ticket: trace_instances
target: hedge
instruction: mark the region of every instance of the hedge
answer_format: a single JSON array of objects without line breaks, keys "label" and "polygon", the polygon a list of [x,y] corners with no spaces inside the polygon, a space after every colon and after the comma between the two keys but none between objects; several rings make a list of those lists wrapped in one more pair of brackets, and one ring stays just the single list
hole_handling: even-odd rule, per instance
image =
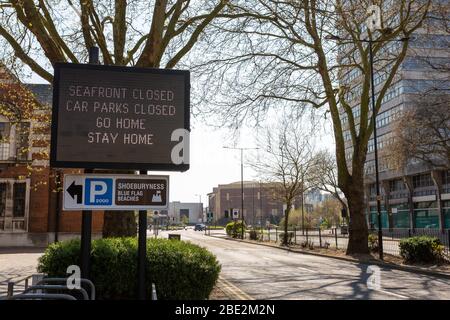
[{"label": "hedge", "polygon": [[[151,297],[151,284],[155,282],[158,300],[203,300],[208,298],[218,278],[221,268],[215,256],[205,249],[188,242],[163,239],[147,239],[147,261],[146,278],[147,296]],[[101,300],[112,299],[137,299],[137,238],[107,238],[92,241],[90,278],[93,282],[96,288],[97,299]],[[52,277],[67,277],[66,270],[69,265],[79,265],[80,245],[80,240],[71,240],[51,244],[39,260],[38,271],[47,274]]]},{"label": "hedge", "polygon": [[[238,221],[234,222],[235,221],[228,223],[225,228],[227,235],[232,237],[235,238],[240,238],[242,237],[242,233],[246,233],[245,232],[246,228],[245,222],[243,225],[242,221]],[[242,231],[242,225],[244,228],[243,232]]]},{"label": "hedge", "polygon": [[368,237],[368,246],[370,251],[373,252],[377,252],[379,251],[378,236],[374,234],[369,234]]},{"label": "hedge", "polygon": [[426,236],[415,236],[417,237],[412,237],[401,240],[399,246],[400,250],[400,254],[406,262],[420,262],[424,263],[433,262],[438,262],[442,260],[443,256],[443,250],[444,248],[438,238]]}]

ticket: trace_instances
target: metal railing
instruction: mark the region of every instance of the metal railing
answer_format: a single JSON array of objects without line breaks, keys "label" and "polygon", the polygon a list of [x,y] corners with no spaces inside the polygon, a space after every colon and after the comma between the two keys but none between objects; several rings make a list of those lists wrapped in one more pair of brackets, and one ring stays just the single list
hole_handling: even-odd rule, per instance
[{"label": "metal railing", "polygon": [[[291,245],[296,245],[305,248],[330,248],[346,250],[347,249],[349,237],[348,232],[345,228],[333,228],[329,229],[309,228],[302,229],[297,227],[292,227],[288,229],[289,236],[288,239]],[[400,251],[399,244],[402,239],[424,235],[434,237],[439,239],[444,248],[444,254],[450,257],[450,229],[441,230],[437,229],[389,229],[387,228],[382,230],[383,234],[383,244],[384,252],[391,255],[400,256]],[[281,243],[284,229],[278,227],[272,228],[262,228],[254,229],[257,238],[252,240],[268,242]],[[371,229],[368,233],[377,236],[378,229]],[[245,239],[251,239],[250,234],[251,230],[246,230]]]},{"label": "metal railing", "polygon": [[[78,300],[76,295],[74,293],[78,293],[83,300],[95,300],[95,286],[90,280],[81,278],[79,283],[86,285],[90,288],[90,297],[88,294],[87,290],[82,287],[78,288],[69,288],[67,284],[67,278],[46,278],[40,274],[35,275],[31,275],[18,281],[8,283],[7,300],[27,300],[40,299],[51,300],[55,299],[68,300]],[[14,294],[16,285],[25,280],[25,289],[19,294]],[[29,286],[29,278],[37,279],[39,276],[40,280],[36,280],[36,284]]]},{"label": "metal railing", "polygon": [[18,284],[24,282],[24,290],[26,290],[29,286],[29,281],[34,275],[30,275],[15,281],[8,281],[7,286],[7,293],[6,297],[7,299],[11,298],[14,294],[14,292]]}]

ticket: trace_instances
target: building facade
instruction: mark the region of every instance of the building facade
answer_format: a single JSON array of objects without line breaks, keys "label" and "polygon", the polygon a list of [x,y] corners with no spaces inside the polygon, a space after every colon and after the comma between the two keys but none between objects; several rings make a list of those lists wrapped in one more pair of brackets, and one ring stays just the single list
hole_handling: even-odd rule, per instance
[{"label": "building facade", "polygon": [[[386,93],[376,120],[377,136],[378,164],[382,200],[381,213],[383,228],[427,228],[450,229],[450,171],[442,167],[438,169],[419,161],[410,161],[407,166],[401,169],[394,169],[389,158],[394,156],[388,147],[396,140],[395,127],[395,120],[399,118],[403,112],[417,108],[426,108],[425,96],[438,91],[440,101],[450,101],[450,67],[450,36],[448,28],[437,27],[436,20],[431,18],[426,20],[425,24],[410,37],[408,52],[397,73],[392,84]],[[369,141],[365,169],[367,220],[369,227],[378,228],[376,196],[374,143],[373,134]],[[339,78],[340,84],[352,88],[346,97],[352,109],[355,119],[359,121],[359,97],[361,93],[361,71],[355,68],[340,73]],[[391,65],[375,58],[374,73],[375,93],[376,97],[390,72]],[[351,167],[352,147],[350,132],[347,128],[344,132],[347,163]],[[442,13],[442,5],[446,7],[447,15],[449,11],[449,2],[433,1],[430,17]],[[390,42],[385,51],[399,52],[402,42]],[[399,12],[392,12],[384,17],[386,23],[396,23]],[[437,76],[435,65],[447,66],[447,71]],[[349,52],[342,48],[339,54],[340,61],[344,61]],[[343,112],[341,117],[344,127],[348,128],[348,117]],[[395,2],[387,1],[382,9],[383,13],[389,12],[388,6]],[[366,31],[360,37],[368,37]],[[444,108],[450,108],[448,103],[444,106]],[[438,2],[441,7],[437,7]]]},{"label": "building facade", "polygon": [[161,210],[161,215],[167,215],[167,220],[169,224],[178,224],[182,223],[193,224],[200,223],[205,221],[203,205],[202,203],[190,203],[175,201],[169,203],[169,207],[168,210]]},{"label": "building facade", "polygon": [[[50,168],[48,159],[50,139],[50,122],[47,121],[52,101],[52,88],[48,85],[23,85],[0,64],[0,112],[0,177],[0,246],[46,246],[57,239],[61,240],[80,236],[81,227],[81,212],[60,211],[62,205],[58,190],[57,178],[62,177],[64,173],[74,173],[80,170],[57,170]],[[37,107],[26,117],[21,117],[20,121],[14,120],[7,116],[6,108],[14,108],[21,112],[24,106],[15,104],[8,100],[8,94],[5,90],[12,90],[17,93],[27,89],[36,100]],[[101,236],[103,224],[103,212],[94,212],[93,217],[93,237]]]},{"label": "building facade", "polygon": [[[254,225],[278,224],[283,217],[286,209],[286,205],[282,200],[277,190],[272,183],[263,183],[255,181],[244,181],[244,197],[243,195],[244,208],[243,215],[247,224]],[[213,212],[213,221],[218,224],[222,225],[236,218],[241,218],[242,197],[241,192],[241,181],[228,184],[218,185],[218,187],[213,188],[213,192],[208,194],[208,212]],[[314,205],[325,199],[322,195],[315,190],[305,193],[303,206],[306,212],[312,212]],[[302,200],[299,196],[294,202],[294,208],[302,208]]]}]

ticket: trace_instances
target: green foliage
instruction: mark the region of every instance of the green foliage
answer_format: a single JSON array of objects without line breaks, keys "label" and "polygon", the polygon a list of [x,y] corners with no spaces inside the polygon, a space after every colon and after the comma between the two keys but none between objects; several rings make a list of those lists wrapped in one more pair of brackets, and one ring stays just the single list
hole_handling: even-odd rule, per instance
[{"label": "green foliage", "polygon": [[180,221],[181,219],[181,224],[184,225],[188,225],[189,223],[189,219],[186,215],[182,215]]},{"label": "green foliage", "polygon": [[[301,226],[302,219],[301,216],[301,210],[297,209],[290,211],[288,219],[288,227]],[[282,217],[279,223],[280,226],[284,226],[285,220],[285,216]]]},{"label": "green foliage", "polygon": [[326,219],[323,219],[320,225],[320,227],[323,231],[324,230],[331,228],[332,224],[331,222],[328,218],[324,218]]},{"label": "green foliage", "polygon": [[242,224],[242,221],[234,221],[227,224],[225,229],[228,236],[230,236],[234,238],[241,238],[242,232],[242,228],[244,228],[244,234],[246,228],[245,224],[246,223]]},{"label": "green foliage", "polygon": [[[221,268],[214,255],[205,249],[191,243],[182,241],[172,241],[165,239],[148,239],[147,244],[147,263],[146,278],[147,296],[151,297],[151,284],[155,282],[158,299],[167,300],[203,300],[208,298],[218,278]],[[135,299],[137,291],[137,238],[109,238],[92,241],[91,262],[91,279],[95,285],[98,299]],[[47,248],[44,254],[39,260],[38,271],[53,277],[67,277],[66,270],[69,265],[79,265],[80,240],[71,240],[52,244]]]},{"label": "green foliage", "polygon": [[374,234],[369,234],[368,237],[368,246],[370,251],[373,252],[378,252],[379,248],[378,240],[378,236]]},{"label": "green foliage", "polygon": [[440,262],[443,258],[443,254],[444,248],[439,239],[435,237],[423,236],[417,236],[415,237],[407,238],[401,240],[399,245],[400,249],[400,254],[405,261],[406,262],[414,263],[415,262],[423,263],[434,262]]}]

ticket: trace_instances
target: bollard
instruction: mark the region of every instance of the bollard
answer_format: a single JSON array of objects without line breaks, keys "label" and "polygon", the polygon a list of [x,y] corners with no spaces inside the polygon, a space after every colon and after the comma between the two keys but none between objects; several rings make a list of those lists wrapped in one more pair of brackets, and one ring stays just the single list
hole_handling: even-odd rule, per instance
[{"label": "bollard", "polygon": [[308,243],[309,242],[308,239],[308,228],[306,228],[306,242]]},{"label": "bollard", "polygon": [[450,229],[447,230],[448,235],[448,239],[446,240],[448,240],[447,245],[447,254],[449,254],[450,252]]},{"label": "bollard", "polygon": [[320,227],[318,228],[319,234],[319,247],[322,248],[322,243],[321,232],[321,228]]},{"label": "bollard", "polygon": [[14,282],[8,282],[7,291],[7,298],[11,298],[14,294]]},{"label": "bollard", "polygon": [[268,240],[270,243],[270,225],[268,228]]},{"label": "bollard", "polygon": [[338,241],[337,232],[337,228],[335,228],[335,239],[336,249],[338,249]]},{"label": "bollard", "polygon": [[296,239],[297,238],[296,231],[296,227],[294,227],[294,244],[296,245],[297,244]]}]

